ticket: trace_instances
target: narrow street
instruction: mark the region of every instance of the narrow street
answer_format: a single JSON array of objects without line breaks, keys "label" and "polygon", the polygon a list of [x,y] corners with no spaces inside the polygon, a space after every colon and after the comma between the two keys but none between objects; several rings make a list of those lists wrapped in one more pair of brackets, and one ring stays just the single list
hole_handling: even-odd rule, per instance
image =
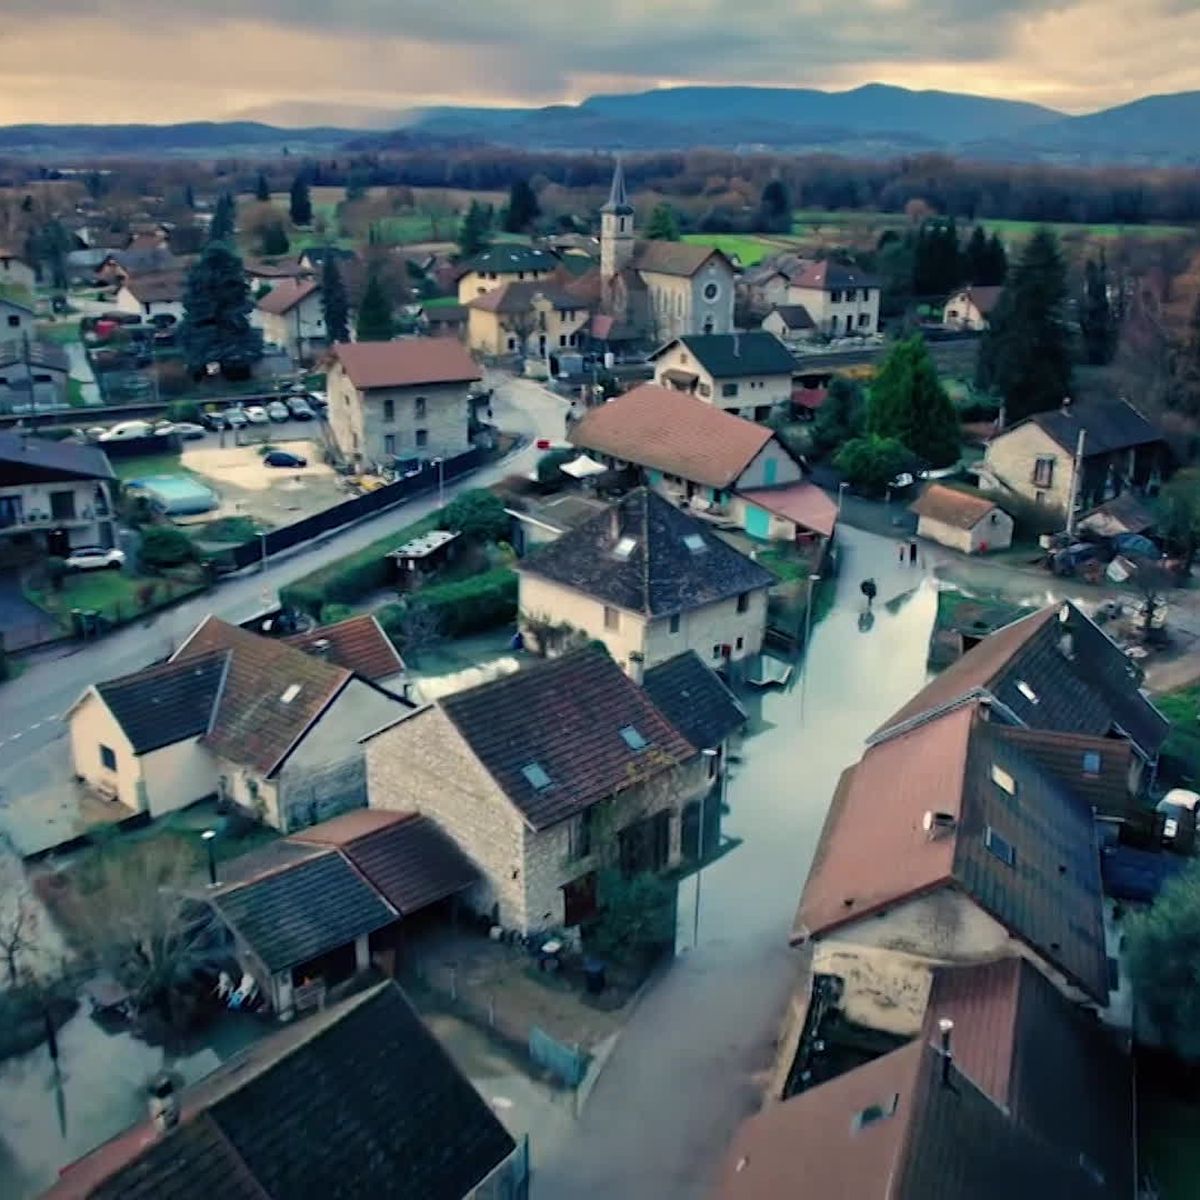
[{"label": "narrow street", "polygon": [[[730,781],[724,834],[742,843],[702,873],[699,948],[691,949],[692,881],[681,889],[681,954],[636,1010],[577,1124],[539,1154],[536,1129],[533,1135],[533,1196],[538,1200],[621,1196],[625,1200],[691,1200],[702,1195],[735,1127],[755,1103],[756,1075],[770,1064],[776,1032],[799,962],[786,943],[791,922],[838,774],[860,754],[863,739],[924,682],[927,642],[937,604],[932,583],[919,569],[898,566],[892,541],[851,528],[839,533],[843,556],[835,606],[814,632],[807,685],[798,680],[791,690],[749,695],[753,729]],[[880,587],[871,628],[859,627],[864,603],[858,585],[870,575]]]}]

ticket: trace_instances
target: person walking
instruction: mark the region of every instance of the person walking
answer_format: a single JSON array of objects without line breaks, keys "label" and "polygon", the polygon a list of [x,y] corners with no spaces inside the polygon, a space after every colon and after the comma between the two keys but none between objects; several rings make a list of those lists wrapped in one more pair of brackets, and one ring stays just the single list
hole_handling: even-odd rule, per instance
[{"label": "person walking", "polygon": [[860,590],[866,599],[868,608],[871,608],[873,601],[877,594],[877,587],[873,578],[868,578],[863,580],[860,586]]},{"label": "person walking", "polygon": [[917,562],[918,550],[918,544],[916,539],[911,539],[908,546],[909,556],[909,562],[910,566],[915,566]]},{"label": "person walking", "polygon": [[900,565],[904,565],[906,558],[906,544],[902,542],[898,544],[898,560]]}]

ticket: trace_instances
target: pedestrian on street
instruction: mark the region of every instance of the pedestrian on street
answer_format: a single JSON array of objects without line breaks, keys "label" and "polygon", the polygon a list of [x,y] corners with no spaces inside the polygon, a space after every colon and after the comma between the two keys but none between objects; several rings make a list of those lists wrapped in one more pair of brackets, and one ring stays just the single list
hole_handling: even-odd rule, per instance
[{"label": "pedestrian on street", "polygon": [[902,542],[898,546],[898,560],[900,565],[904,565],[906,557],[906,544]]},{"label": "pedestrian on street", "polygon": [[870,609],[877,592],[876,584],[873,578],[866,578],[860,585],[860,589],[867,601],[868,610]]},{"label": "pedestrian on street", "polygon": [[909,562],[911,566],[915,566],[917,562],[918,550],[918,544],[916,539],[910,540],[908,548],[909,552]]}]

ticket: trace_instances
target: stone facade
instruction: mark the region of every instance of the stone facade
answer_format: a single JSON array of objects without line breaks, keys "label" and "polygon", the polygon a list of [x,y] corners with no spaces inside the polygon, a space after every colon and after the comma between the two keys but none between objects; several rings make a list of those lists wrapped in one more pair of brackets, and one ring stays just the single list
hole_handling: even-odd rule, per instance
[{"label": "stone facade", "polygon": [[983,465],[986,472],[1004,487],[1025,499],[1065,517],[1072,489],[1073,455],[1055,442],[1034,422],[1026,422],[993,438],[988,444]]},{"label": "stone facade", "polygon": [[995,508],[969,529],[922,515],[918,518],[917,532],[919,536],[967,554],[1006,549],[1011,545],[1013,530],[1013,519],[999,508]]},{"label": "stone facade", "polygon": [[327,344],[327,334],[320,290],[318,289],[283,313],[271,313],[257,307],[252,315],[252,323],[262,331],[265,343],[281,348],[293,360],[309,357]]},{"label": "stone facade", "polygon": [[729,333],[734,332],[734,273],[723,257],[714,255],[692,276],[688,277],[645,271],[639,272],[647,290],[648,314],[653,340],[663,342],[688,334]]},{"label": "stone facade", "polygon": [[544,270],[482,271],[470,270],[458,280],[458,299],[460,304],[467,304],[471,300],[498,288],[509,282],[532,282],[548,278],[552,271],[551,267]]},{"label": "stone facade", "polygon": [[792,284],[788,288],[787,304],[804,305],[819,331],[835,336],[853,333],[863,335],[878,333],[879,326],[880,289],[876,287],[835,289],[803,287]]},{"label": "stone facade", "polygon": [[[690,391],[693,395],[723,410],[750,420],[765,420],[775,410],[790,403],[792,388],[792,372],[776,375],[762,375],[750,374],[716,380],[682,342],[667,349],[656,358],[654,382],[665,387],[678,387],[666,374],[672,371],[683,371],[699,377]],[[716,330],[723,333],[731,330]]]},{"label": "stone facade", "polygon": [[590,310],[582,304],[576,308],[560,308],[544,297],[534,296],[526,313],[499,313],[477,308],[469,308],[467,342],[469,349],[479,354],[497,357],[513,354],[541,357],[578,346],[582,332],[590,317]]}]

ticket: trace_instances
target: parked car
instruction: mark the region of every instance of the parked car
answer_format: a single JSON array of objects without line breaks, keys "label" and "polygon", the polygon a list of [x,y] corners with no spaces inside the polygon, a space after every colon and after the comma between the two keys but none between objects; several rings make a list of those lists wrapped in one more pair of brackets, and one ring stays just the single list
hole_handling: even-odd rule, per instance
[{"label": "parked car", "polygon": [[115,424],[104,431],[99,437],[100,442],[122,441],[152,436],[154,430],[150,422],[142,420],[130,420]]},{"label": "parked car", "polygon": [[287,403],[293,419],[302,421],[313,420],[315,415],[304,396],[289,396]]},{"label": "parked car", "polygon": [[311,391],[308,396],[308,403],[318,415],[323,415],[327,412],[328,406],[328,401],[326,393],[321,391]]},{"label": "parked car", "polygon": [[227,427],[224,415],[221,411],[215,410],[207,410],[201,413],[200,421],[210,430],[218,431]]},{"label": "parked car", "polygon": [[174,434],[185,440],[194,440],[203,438],[206,434],[205,426],[191,422],[177,422],[161,421],[154,426],[154,434],[158,436],[166,436]]},{"label": "parked car", "polygon": [[1200,794],[1184,788],[1173,788],[1166,793],[1156,806],[1156,812],[1163,814],[1164,820],[1162,839],[1165,844],[1171,844],[1188,839],[1188,835],[1194,832],[1197,815],[1197,806],[1200,802]]},{"label": "parked car", "polygon": [[302,456],[284,450],[271,450],[262,458],[266,466],[280,468],[301,468],[307,466],[307,459]]},{"label": "parked car", "polygon": [[268,424],[270,419],[266,409],[260,405],[251,405],[244,410],[245,416],[248,423],[252,425],[261,425]]},{"label": "parked car", "polygon": [[69,569],[80,571],[102,569],[118,569],[125,564],[124,552],[117,548],[89,547],[73,548],[64,561]]},{"label": "parked car", "polygon": [[273,400],[266,407],[266,411],[269,418],[272,421],[281,423],[290,420],[290,413],[286,404],[279,400]]},{"label": "parked car", "polygon": [[1100,547],[1092,543],[1080,542],[1071,545],[1054,553],[1050,561],[1051,569],[1055,575],[1070,576],[1081,567],[1089,563],[1102,561],[1103,557]]},{"label": "parked car", "polygon": [[232,406],[224,410],[223,417],[228,428],[233,429],[243,428],[248,424],[246,412],[239,406]]}]

